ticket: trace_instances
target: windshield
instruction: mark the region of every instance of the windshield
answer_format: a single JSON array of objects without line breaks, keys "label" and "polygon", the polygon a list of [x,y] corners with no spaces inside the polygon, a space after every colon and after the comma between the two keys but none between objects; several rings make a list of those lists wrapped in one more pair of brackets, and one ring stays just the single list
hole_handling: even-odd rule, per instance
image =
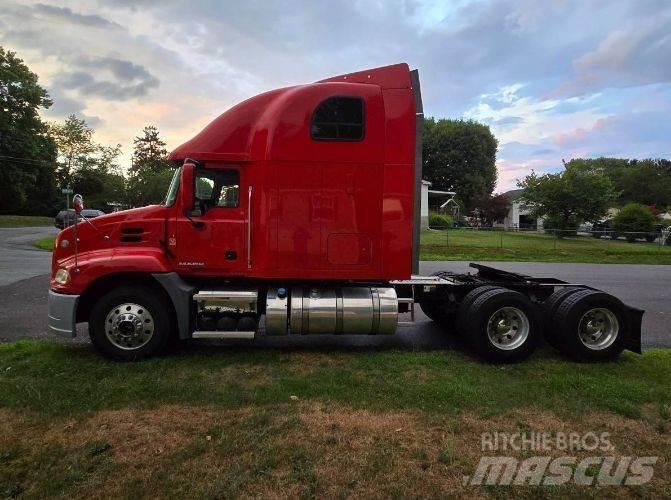
[{"label": "windshield", "polygon": [[176,169],[170,184],[166,197],[165,201],[162,203],[166,206],[172,206],[174,203],[177,196],[181,171],[181,167]]}]

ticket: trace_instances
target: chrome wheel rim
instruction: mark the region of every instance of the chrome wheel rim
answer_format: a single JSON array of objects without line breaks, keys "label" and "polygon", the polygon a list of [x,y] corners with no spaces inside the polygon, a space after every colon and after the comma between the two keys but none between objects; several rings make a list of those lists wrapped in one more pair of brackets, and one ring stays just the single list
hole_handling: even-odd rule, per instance
[{"label": "chrome wheel rim", "polygon": [[504,350],[513,350],[519,348],[527,340],[530,330],[530,323],[528,318],[524,312],[515,307],[502,307],[492,314],[489,319],[487,325],[487,334],[490,341],[496,348]]},{"label": "chrome wheel rim", "polygon": [[611,346],[615,341],[619,334],[619,322],[616,315],[610,310],[605,308],[595,308],[587,311],[581,318],[579,324],[579,338],[583,345],[589,349],[596,350],[602,350]]},{"label": "chrome wheel rim", "polygon": [[111,309],[106,317],[105,324],[105,329],[107,337],[112,344],[116,347],[123,350],[134,350],[139,349],[148,343],[153,336],[154,332],[154,319],[148,310],[143,306],[133,303],[123,303]]}]

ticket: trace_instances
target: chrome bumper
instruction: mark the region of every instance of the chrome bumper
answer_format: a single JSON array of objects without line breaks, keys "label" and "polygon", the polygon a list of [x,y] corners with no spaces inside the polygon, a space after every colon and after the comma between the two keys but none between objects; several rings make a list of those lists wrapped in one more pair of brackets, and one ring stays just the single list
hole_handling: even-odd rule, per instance
[{"label": "chrome bumper", "polygon": [[72,338],[76,336],[76,308],[80,295],[72,295],[60,294],[50,290],[48,300],[48,305],[49,327],[51,331],[60,336]]}]

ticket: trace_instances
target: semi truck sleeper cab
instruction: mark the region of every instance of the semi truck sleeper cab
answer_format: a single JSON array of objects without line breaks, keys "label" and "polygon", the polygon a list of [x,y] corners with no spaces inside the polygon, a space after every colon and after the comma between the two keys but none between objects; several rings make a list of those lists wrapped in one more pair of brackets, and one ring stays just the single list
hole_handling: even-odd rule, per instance
[{"label": "semi truck sleeper cab", "polygon": [[[439,273],[433,276],[419,276],[419,258],[422,104],[418,72],[400,64],[325,79],[315,83],[269,91],[234,106],[169,155],[177,167],[164,203],[81,220],[60,232],[55,242],[49,297],[49,326],[57,334],[75,336],[77,322],[88,322],[92,343],[102,354],[117,359],[138,359],[161,353],[173,338],[221,338],[252,339],[258,335],[350,334],[385,335],[412,321],[417,306],[443,329],[463,336],[483,358],[496,362],[515,362],[530,356],[543,335],[561,352],[584,360],[614,359],[624,348],[639,352],[642,311],[625,305],[609,294],[578,284],[503,272],[489,267],[473,265],[478,274]],[[398,321],[406,313],[411,321]]]}]

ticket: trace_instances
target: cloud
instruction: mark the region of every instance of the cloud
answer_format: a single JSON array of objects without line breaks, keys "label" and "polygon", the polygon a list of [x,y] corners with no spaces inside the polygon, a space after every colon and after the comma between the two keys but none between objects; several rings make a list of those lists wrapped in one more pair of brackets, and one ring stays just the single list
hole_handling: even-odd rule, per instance
[{"label": "cloud", "polygon": [[575,77],[564,83],[550,95],[557,96],[579,96],[602,88],[637,86],[662,82],[671,82],[671,65],[665,62],[671,53],[671,9],[660,11],[656,17],[646,22],[631,23],[626,27],[609,32],[595,49],[580,56],[573,62]]},{"label": "cloud", "polygon": [[161,82],[142,66],[125,60],[109,58],[89,59],[79,62],[79,66],[87,71],[78,70],[61,76],[55,82],[56,86],[69,90],[77,90],[81,95],[100,96],[109,99],[125,100],[130,98],[146,96],[150,90],[158,87]]},{"label": "cloud", "polygon": [[561,167],[561,159],[597,152],[607,154],[668,155],[668,144],[660,139],[671,111],[671,66],[667,62],[671,47],[671,4],[666,0],[638,0],[634,2],[586,2],[582,0],[459,0],[444,2],[429,0],[331,0],[327,7],[311,0],[297,0],[289,7],[281,0],[173,0],[98,0],[92,2],[37,0],[4,0],[0,15],[0,44],[17,51],[56,100],[53,108],[45,113],[52,119],[74,112],[98,119],[97,140],[125,144],[127,154],[133,138],[147,123],[156,123],[171,149],[197,132],[205,123],[238,101],[272,88],[314,81],[335,74],[404,61],[420,70],[425,111],[428,116],[474,119],[488,124],[499,140],[499,190],[507,187],[531,168],[547,172]]},{"label": "cloud", "polygon": [[33,6],[34,11],[39,14],[49,17],[51,21],[63,21],[74,24],[92,27],[108,28],[113,27],[119,27],[121,26],[98,15],[87,15],[76,13],[72,9],[65,7],[61,7],[38,3]]}]

